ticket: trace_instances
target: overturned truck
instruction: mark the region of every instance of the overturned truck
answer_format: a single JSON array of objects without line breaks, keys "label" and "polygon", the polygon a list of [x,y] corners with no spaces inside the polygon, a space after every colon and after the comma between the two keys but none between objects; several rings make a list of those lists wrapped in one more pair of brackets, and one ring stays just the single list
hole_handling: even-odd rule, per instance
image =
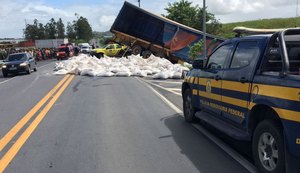
[{"label": "overturned truck", "polygon": [[[181,24],[161,16],[157,15],[133,5],[125,1],[119,13],[112,26],[110,31],[115,34],[114,41],[118,43],[124,44],[130,47],[133,54],[137,55],[139,54],[146,58],[147,58],[152,54],[159,57],[163,57],[167,58],[173,62],[192,62],[188,55],[189,47],[203,38],[203,32]],[[224,40],[218,37],[208,34],[206,43],[208,54],[218,45]],[[200,57],[202,54],[200,51]]]}]

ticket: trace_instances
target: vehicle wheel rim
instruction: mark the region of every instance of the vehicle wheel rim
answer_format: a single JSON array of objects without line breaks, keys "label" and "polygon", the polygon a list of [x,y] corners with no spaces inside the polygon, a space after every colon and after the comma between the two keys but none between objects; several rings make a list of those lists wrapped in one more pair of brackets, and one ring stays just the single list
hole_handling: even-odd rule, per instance
[{"label": "vehicle wheel rim", "polygon": [[260,136],[258,144],[258,152],[260,161],[264,168],[269,171],[273,171],[276,167],[278,163],[278,157],[279,159],[278,152],[277,142],[275,139],[270,133],[266,132]]},{"label": "vehicle wheel rim", "polygon": [[192,98],[188,95],[186,96],[185,107],[185,112],[188,118],[189,116],[190,118],[192,108],[191,99]]}]

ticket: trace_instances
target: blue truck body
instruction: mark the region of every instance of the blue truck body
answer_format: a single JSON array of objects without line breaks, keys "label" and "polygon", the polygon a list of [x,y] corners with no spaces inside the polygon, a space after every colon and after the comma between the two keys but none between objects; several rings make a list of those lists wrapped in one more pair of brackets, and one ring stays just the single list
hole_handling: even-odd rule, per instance
[{"label": "blue truck body", "polygon": [[[143,51],[149,50],[155,55],[167,57],[174,60],[179,60],[183,61],[190,62],[191,60],[188,55],[189,47],[203,38],[203,33],[200,31],[181,24],[168,19],[162,16],[154,14],[141,8],[135,6],[125,1],[123,6],[120,11],[112,26],[110,31],[115,34],[115,41],[124,44],[128,45],[132,47],[136,45],[140,45]],[[218,45],[225,40],[212,35],[207,34],[207,42],[206,40],[207,50],[208,54]],[[200,52],[200,58],[202,53]]]}]

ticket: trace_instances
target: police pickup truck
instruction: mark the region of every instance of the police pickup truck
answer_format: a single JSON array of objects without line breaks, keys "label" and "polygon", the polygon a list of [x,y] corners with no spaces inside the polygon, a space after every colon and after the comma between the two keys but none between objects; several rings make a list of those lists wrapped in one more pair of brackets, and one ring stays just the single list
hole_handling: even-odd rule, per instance
[{"label": "police pickup truck", "polygon": [[193,64],[193,69],[188,73],[182,86],[183,107],[185,120],[188,122],[193,122],[200,119],[203,122],[207,123],[226,134],[234,139],[239,140],[251,141],[253,159],[259,172],[275,173],[288,172],[300,172],[300,29],[287,29],[270,34],[248,36],[235,38],[226,41],[219,45],[207,59],[203,60],[195,60]]}]

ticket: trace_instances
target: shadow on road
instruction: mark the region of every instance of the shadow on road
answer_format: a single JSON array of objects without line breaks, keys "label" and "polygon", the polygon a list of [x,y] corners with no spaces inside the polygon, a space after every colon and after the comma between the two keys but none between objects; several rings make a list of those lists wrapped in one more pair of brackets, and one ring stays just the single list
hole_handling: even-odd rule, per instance
[{"label": "shadow on road", "polygon": [[[235,161],[226,153],[199,131],[190,124],[186,123],[183,117],[177,114],[174,115],[167,117],[162,120],[167,127],[171,132],[171,136],[180,148],[182,153],[190,160],[201,173],[220,173],[218,172],[227,173],[238,172],[240,173],[245,172],[249,172],[240,165],[240,164]],[[163,136],[159,138],[164,138]]]}]

